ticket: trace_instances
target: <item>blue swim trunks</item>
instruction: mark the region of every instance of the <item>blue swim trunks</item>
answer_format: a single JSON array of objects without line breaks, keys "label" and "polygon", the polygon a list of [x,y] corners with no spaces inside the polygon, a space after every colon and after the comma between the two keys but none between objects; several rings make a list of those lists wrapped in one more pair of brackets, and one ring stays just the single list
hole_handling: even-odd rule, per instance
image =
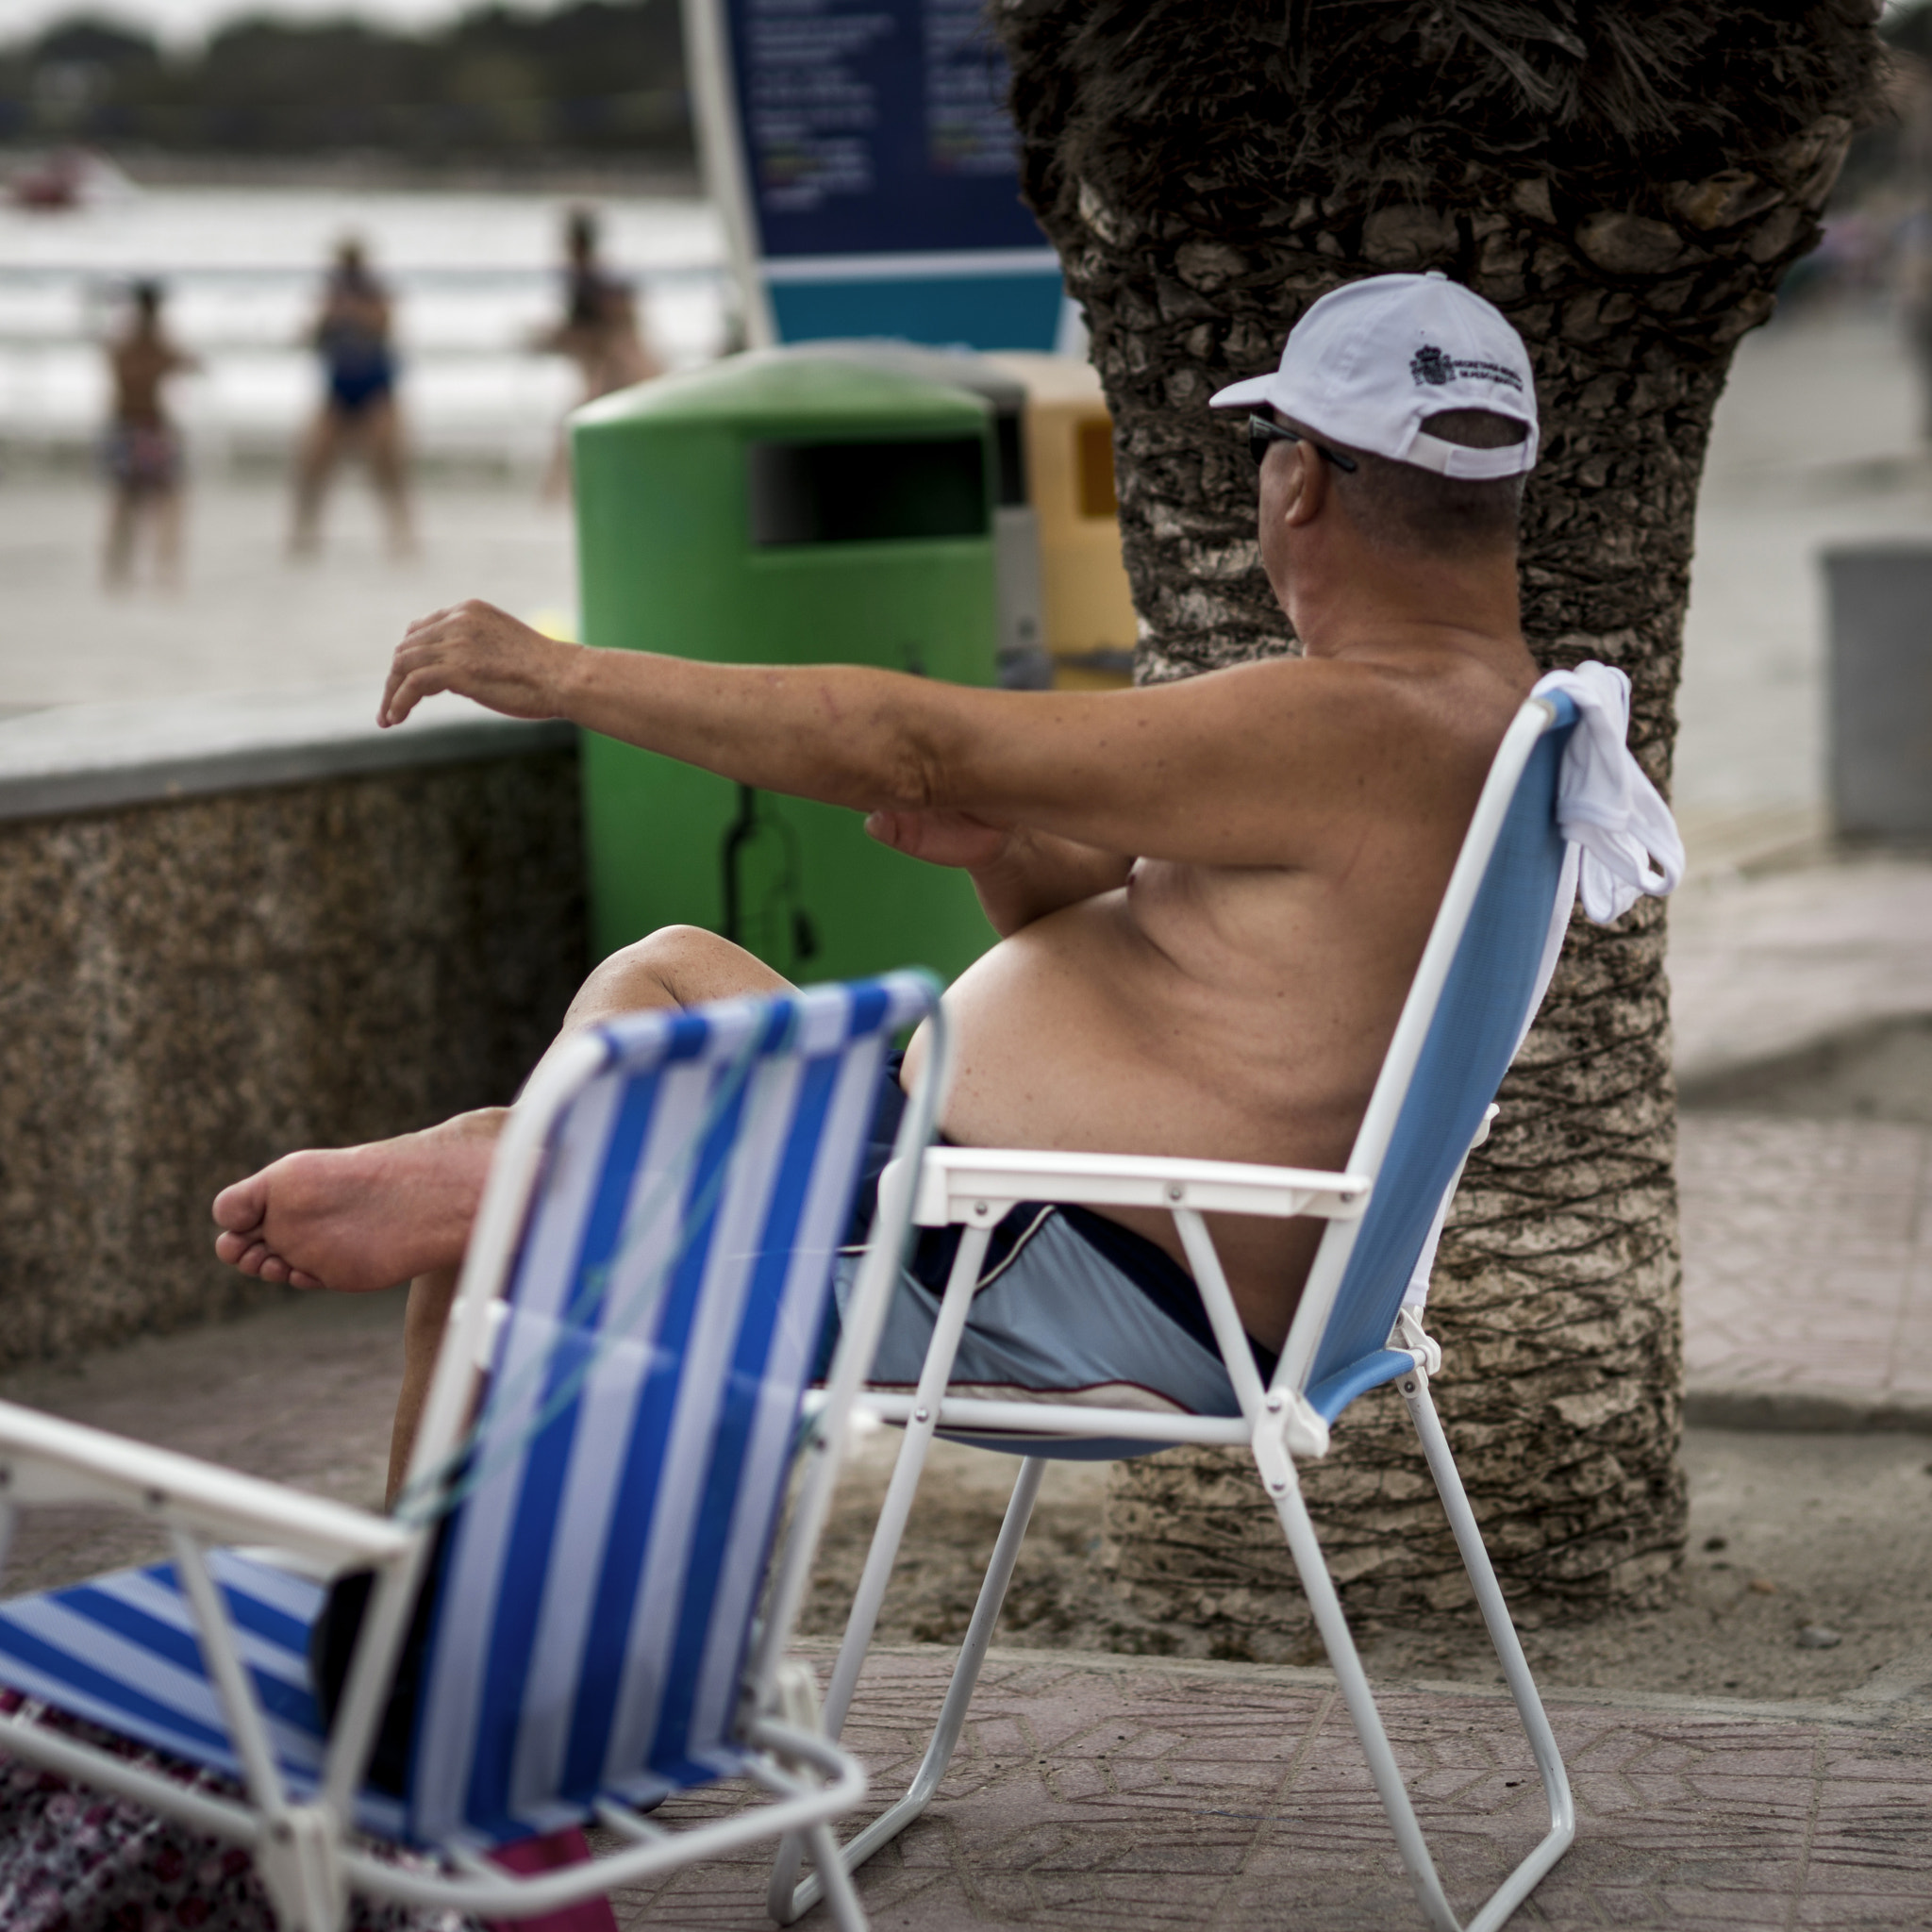
[{"label": "blue swim trunks", "polygon": [[[1028,1203],[1014,1208],[994,1229],[953,1372],[952,1392],[997,1400],[1077,1400],[1132,1408],[1234,1416],[1240,1409],[1192,1276],[1163,1250],[1138,1233],[1085,1208]],[[916,1386],[962,1228],[917,1228],[888,1315],[871,1380],[874,1386],[905,1390]],[[874,1208],[877,1177],[890,1157],[904,1102],[895,1055],[885,1069],[861,1184],[834,1279],[836,1308],[843,1314]],[[1257,1343],[1251,1343],[1264,1382],[1274,1373],[1275,1357]]]}]

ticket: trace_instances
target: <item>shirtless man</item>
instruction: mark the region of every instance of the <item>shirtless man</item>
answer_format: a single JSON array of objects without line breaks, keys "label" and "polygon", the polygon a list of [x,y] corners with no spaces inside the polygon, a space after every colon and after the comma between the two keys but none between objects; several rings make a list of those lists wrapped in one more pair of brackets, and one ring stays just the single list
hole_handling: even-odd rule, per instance
[{"label": "shirtless man", "polygon": [[[865,811],[871,835],[918,858],[968,869],[1000,941],[947,994],[958,1058],[942,1129],[958,1143],[1149,1153],[1336,1169],[1344,1162],[1493,753],[1538,673],[1520,635],[1515,532],[1521,485],[1536,449],[1533,382],[1522,342],[1496,309],[1440,276],[1388,275],[1350,286],[1318,303],[1291,336],[1278,371],[1220,392],[1216,406],[1252,408],[1261,563],[1306,652],[1127,692],[1027,693],[954,687],[874,668],[737,666],[557,643],[479,602],[441,611],[412,626],[394,657],[379,717],[399,725],[423,697],[453,689],[512,717],[562,718],[751,785]],[[216,1199],[222,1257],[267,1280],[358,1292],[412,1277],[396,1454],[407,1451],[503,1113],[488,1109],[391,1142],[288,1156]],[[1236,1407],[1166,1217],[1062,1210],[1007,1230],[1003,1274],[977,1296],[958,1378],[984,1386],[1061,1387],[1091,1381],[1064,1358],[1092,1330],[1112,1379],[1208,1413]],[[709,932],[674,927],[600,964],[569,1011],[565,1031],[625,1011],[776,989],[783,983],[757,959]],[[1320,1225],[1256,1219],[1214,1228],[1243,1324],[1264,1355],[1283,1342]],[[878,1379],[913,1380],[933,1307],[931,1270],[915,1265],[888,1323]]]}]

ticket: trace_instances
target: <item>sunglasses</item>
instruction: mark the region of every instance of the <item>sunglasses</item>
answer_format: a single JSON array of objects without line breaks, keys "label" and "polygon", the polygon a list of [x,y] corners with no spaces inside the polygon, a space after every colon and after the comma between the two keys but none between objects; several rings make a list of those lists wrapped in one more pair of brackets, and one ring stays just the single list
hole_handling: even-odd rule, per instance
[{"label": "sunglasses", "polygon": [[1324,458],[1341,471],[1354,473],[1359,468],[1356,460],[1258,414],[1250,414],[1247,423],[1249,451],[1257,468],[1264,462],[1270,447],[1276,442],[1300,443],[1305,441]]}]

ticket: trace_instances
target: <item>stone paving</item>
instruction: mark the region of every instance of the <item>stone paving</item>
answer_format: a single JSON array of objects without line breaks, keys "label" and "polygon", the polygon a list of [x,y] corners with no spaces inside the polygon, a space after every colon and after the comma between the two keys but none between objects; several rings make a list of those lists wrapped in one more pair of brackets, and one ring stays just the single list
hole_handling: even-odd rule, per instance
[{"label": "stone paving", "polygon": [[[1400,1928],[1423,1924],[1340,1696],[1322,1672],[995,1652],[954,1765],[928,1813],[861,1873],[860,1895],[880,1932],[1013,1926]],[[1552,1721],[1570,1768],[1579,1819],[1578,1840],[1514,1921],[1523,1926],[1664,1928],[1918,1926],[1932,1921],[1932,1719],[1925,1706],[1816,1710],[1607,1697],[1551,1699]],[[1384,1716],[1452,1900],[1465,1915],[1539,1839],[1546,1822],[1541,1793],[1507,1699],[1449,1687],[1388,1691]],[[941,1690],[946,1659],[924,1649],[882,1655],[861,1685],[850,1735],[875,1775],[869,1817],[908,1780]],[[764,1926],[762,1860],[753,1853],[617,1898],[622,1926],[667,1923],[741,1932]],[[666,1824],[709,1815],[730,1800],[722,1793],[689,1795],[658,1814]]]},{"label": "stone paving", "polygon": [[[1734,1425],[1840,1426],[1893,1420],[1932,1429],[1932,1128],[1910,1120],[1795,1119],[1737,1110],[1749,1101],[1680,1118],[1686,1371],[1692,1420]],[[1670,966],[1678,1074],[1687,1091],[1719,1091],[1743,1068],[1932,1009],[1932,862],[1905,856],[1871,855],[1748,877],[1691,878],[1672,908]]]},{"label": "stone paving", "polygon": [[1685,1357],[1693,1420],[1744,1426],[1829,1426],[1895,1418],[1932,1428],[1932,1129],[1903,1124],[1687,1115],[1680,1124],[1679,1158],[1685,1260]]},{"label": "stone paving", "polygon": [[1681,1083],[1708,1084],[1740,1068],[1795,1052],[1822,1039],[1874,1023],[1932,1011],[1932,859],[1902,854],[1815,855],[1811,862],[1750,877],[1699,869],[1693,846],[1690,877],[1671,902],[1669,967],[1676,1067]]}]

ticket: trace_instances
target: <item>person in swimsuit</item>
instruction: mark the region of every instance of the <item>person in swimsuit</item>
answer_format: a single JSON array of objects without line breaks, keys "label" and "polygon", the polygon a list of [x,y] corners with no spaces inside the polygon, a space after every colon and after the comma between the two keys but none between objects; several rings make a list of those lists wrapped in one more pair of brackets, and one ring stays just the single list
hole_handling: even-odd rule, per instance
[{"label": "person in swimsuit", "polygon": [[198,369],[200,363],[173,342],[162,320],[163,290],[156,281],[141,281],[131,291],[132,313],[126,327],[108,345],[108,356],[113,391],[113,414],[105,438],[103,458],[112,494],[104,556],[104,580],[109,589],[124,588],[131,579],[142,527],[152,529],[157,575],[167,586],[178,583],[182,497],[182,453],[178,430],[166,413],[163,391],[171,377]]},{"label": "person in swimsuit", "polygon": [[[563,317],[531,341],[536,352],[562,355],[576,364],[583,385],[583,403],[662,374],[662,367],[642,338],[634,293],[600,263],[598,222],[592,209],[572,208],[566,219]],[[545,499],[566,495],[570,484],[567,438],[560,431],[541,490]]]},{"label": "person in swimsuit", "polygon": [[[1334,1170],[1344,1163],[1494,751],[1538,675],[1520,631],[1516,552],[1519,492],[1537,448],[1533,379],[1521,339],[1489,303],[1439,276],[1386,275],[1349,285],[1313,307],[1289,338],[1280,369],[1213,399],[1243,409],[1258,474],[1257,556],[1303,651],[1114,693],[964,688],[866,666],[743,666],[558,643],[478,601],[439,611],[411,626],[393,658],[378,721],[394,727],[429,693],[456,690],[508,716],[561,718],[745,783],[864,811],[871,835],[917,858],[967,870],[998,941],[946,993],[958,1058],[941,1126],[960,1143],[1208,1158]],[[1211,1413],[1237,1407],[1170,1221],[1158,1213],[1039,1210],[1014,1216],[992,1253],[959,1357],[958,1381],[986,1390],[1091,1390]],[[216,1197],[217,1253],[247,1274],[305,1288],[364,1291],[411,1278],[392,1474],[404,1467],[503,1112],[487,1108],[391,1141],[291,1154]],[[714,933],[681,926],[651,935],[599,964],[568,1011],[566,1032],[629,1011],[778,990],[777,974]],[[1212,1227],[1245,1329],[1264,1357],[1283,1343],[1321,1224],[1233,1217]],[[946,1257],[932,1237],[901,1284],[877,1364],[882,1382],[916,1378]],[[927,1043],[915,1034],[906,1065],[916,1075]]]},{"label": "person in swimsuit", "polygon": [[344,455],[361,455],[367,462],[387,513],[391,551],[402,556],[414,548],[401,427],[395,394],[397,365],[391,341],[392,308],[386,289],[369,269],[361,242],[351,237],[340,242],[310,339],[323,362],[325,388],[322,405],[298,453],[291,554],[312,556],[318,548],[321,508],[333,471]]}]

